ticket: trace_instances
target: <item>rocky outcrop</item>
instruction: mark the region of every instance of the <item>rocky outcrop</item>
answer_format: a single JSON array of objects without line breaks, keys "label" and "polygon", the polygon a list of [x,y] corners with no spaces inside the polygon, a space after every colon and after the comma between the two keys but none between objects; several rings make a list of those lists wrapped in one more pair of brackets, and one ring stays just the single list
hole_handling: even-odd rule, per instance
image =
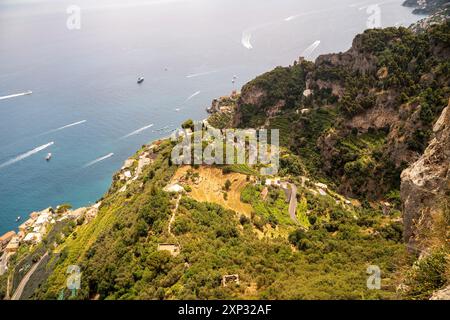
[{"label": "rocky outcrop", "polygon": [[430,299],[431,300],[450,300],[450,286],[447,286],[447,287],[434,293]]},{"label": "rocky outcrop", "polygon": [[434,227],[434,222],[442,215],[443,203],[449,196],[447,192],[450,188],[450,104],[443,112],[433,128],[434,136],[421,158],[405,170],[404,170],[401,176],[401,196],[403,203],[403,217],[405,230],[404,235],[405,241],[409,243],[411,248],[416,248],[420,250],[425,249],[432,245],[432,240],[429,236]]},{"label": "rocky outcrop", "polygon": [[413,11],[414,14],[432,14],[444,8],[449,6],[450,2],[449,0],[429,0],[425,1],[417,0],[408,0],[404,1],[403,6],[407,7],[411,7],[415,8]]},{"label": "rocky outcrop", "polygon": [[364,75],[367,74],[376,72],[377,63],[378,61],[376,57],[368,52],[364,52],[363,45],[363,35],[356,35],[351,47],[347,52],[341,53],[326,54],[318,57],[315,62],[316,67],[339,67],[347,69]]},{"label": "rocky outcrop", "polygon": [[266,91],[256,86],[252,86],[246,90],[243,90],[241,95],[237,104],[237,108],[238,112],[235,113],[233,121],[233,126],[239,127],[242,121],[242,115],[239,111],[243,105],[253,105],[257,110],[261,108],[262,101],[266,98]]}]

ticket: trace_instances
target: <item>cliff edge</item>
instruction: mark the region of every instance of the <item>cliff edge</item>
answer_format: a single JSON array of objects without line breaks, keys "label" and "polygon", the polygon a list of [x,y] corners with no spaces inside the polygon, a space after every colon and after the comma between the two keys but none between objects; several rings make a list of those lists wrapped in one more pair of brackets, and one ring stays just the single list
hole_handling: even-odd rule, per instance
[{"label": "cliff edge", "polygon": [[[448,222],[449,224],[448,208],[450,184],[450,104],[443,111],[433,128],[433,133],[434,137],[422,156],[402,173],[401,178],[401,197],[403,200],[404,224],[405,228],[404,235],[405,240],[412,247],[421,250],[449,241]],[[439,221],[443,223],[441,230]],[[431,234],[431,238],[426,236]]]}]

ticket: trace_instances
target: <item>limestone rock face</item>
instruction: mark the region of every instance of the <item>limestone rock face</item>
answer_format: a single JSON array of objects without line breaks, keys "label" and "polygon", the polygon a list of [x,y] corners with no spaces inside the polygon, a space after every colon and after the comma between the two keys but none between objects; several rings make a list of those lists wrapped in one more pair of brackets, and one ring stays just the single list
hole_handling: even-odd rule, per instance
[{"label": "limestone rock face", "polygon": [[424,234],[430,231],[433,227],[433,216],[442,209],[441,205],[444,198],[448,196],[448,192],[450,185],[450,105],[444,109],[440,117],[433,127],[434,137],[422,156],[402,173],[401,178],[401,196],[403,203],[403,215],[405,231],[404,234],[405,240],[411,247],[420,249],[426,249],[427,245]]},{"label": "limestone rock face", "polygon": [[447,286],[447,287],[434,293],[430,300],[450,300],[450,286]]},{"label": "limestone rock face", "polygon": [[247,90],[243,90],[242,94],[237,106],[238,112],[235,113],[235,117],[233,121],[234,125],[234,126],[238,127],[240,124],[242,119],[241,118],[241,112],[239,112],[240,109],[242,105],[251,105],[255,106],[255,108],[259,109],[263,100],[266,96],[266,92],[260,88],[254,87],[250,88],[252,89]]}]

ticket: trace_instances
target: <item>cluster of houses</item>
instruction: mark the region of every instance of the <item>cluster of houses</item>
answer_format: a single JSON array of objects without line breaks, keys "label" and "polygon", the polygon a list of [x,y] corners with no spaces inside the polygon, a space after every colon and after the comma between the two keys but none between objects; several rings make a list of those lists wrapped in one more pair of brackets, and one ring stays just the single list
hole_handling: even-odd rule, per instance
[{"label": "cluster of houses", "polygon": [[0,252],[4,252],[8,254],[13,254],[17,252],[21,244],[34,245],[38,244],[42,241],[50,227],[57,222],[69,219],[70,220],[77,220],[81,217],[84,217],[86,222],[90,221],[97,215],[99,207],[101,203],[99,203],[89,208],[82,208],[75,210],[70,210],[63,213],[55,212],[51,207],[39,212],[34,212],[30,214],[28,219],[19,226],[19,232],[11,231],[0,237]]},{"label": "cluster of houses", "polygon": [[43,211],[31,213],[28,220],[27,220],[19,226],[19,230],[17,233],[13,231],[8,232],[1,237],[0,238],[0,250],[10,254],[16,253],[21,243],[32,244],[37,244],[41,242],[48,228],[49,224],[54,224],[55,222],[53,209],[49,208]]},{"label": "cluster of houses", "polygon": [[292,191],[289,185],[289,182],[279,177],[276,177],[272,178],[268,178],[262,181],[257,179],[255,183],[258,185],[263,185],[264,187],[260,194],[261,198],[265,201],[266,200],[269,193],[269,187],[273,187],[282,189],[284,191],[286,198],[286,202],[289,203],[291,199],[292,193]]},{"label": "cluster of houses", "polygon": [[128,185],[137,180],[141,174],[144,168],[152,163],[156,156],[153,151],[157,147],[157,143],[149,146],[147,150],[141,154],[139,156],[137,160],[133,158],[127,159],[121,169],[119,176],[119,180],[126,182],[119,191],[124,193],[127,189]]},{"label": "cluster of houses", "polygon": [[[13,247],[16,247],[16,243],[17,241],[17,246],[16,250],[18,247],[18,239],[16,235],[16,232],[12,231],[9,231],[0,237],[0,251],[7,250],[8,245],[9,246],[8,251],[11,251]],[[15,239],[14,243],[12,243],[12,240]],[[10,245],[11,243],[11,247]]]}]

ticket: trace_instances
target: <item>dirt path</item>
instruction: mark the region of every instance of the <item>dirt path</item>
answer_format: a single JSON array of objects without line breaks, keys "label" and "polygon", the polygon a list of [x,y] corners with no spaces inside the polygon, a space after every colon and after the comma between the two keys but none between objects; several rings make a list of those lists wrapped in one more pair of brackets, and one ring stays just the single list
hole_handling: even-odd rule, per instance
[{"label": "dirt path", "polygon": [[175,208],[172,210],[172,214],[171,218],[169,222],[168,229],[168,234],[171,236],[175,237],[175,236],[172,232],[172,224],[174,223],[176,215],[176,213],[178,209],[180,200],[181,200],[182,195],[180,194],[177,199],[176,202]]},{"label": "dirt path", "polygon": [[5,300],[9,300],[10,298],[10,288],[11,280],[9,275],[7,279],[7,284],[6,293]]},{"label": "dirt path", "polygon": [[37,263],[33,265],[33,266],[24,277],[21,281],[19,285],[14,293],[11,298],[11,300],[20,300],[20,298],[22,294],[24,289],[30,278],[39,266],[42,261],[48,256],[48,252],[46,252]]},{"label": "dirt path", "polygon": [[291,188],[291,194],[289,206],[289,213],[292,220],[296,223],[298,223],[298,220],[296,215],[297,205],[297,188],[294,184],[290,184]]}]

